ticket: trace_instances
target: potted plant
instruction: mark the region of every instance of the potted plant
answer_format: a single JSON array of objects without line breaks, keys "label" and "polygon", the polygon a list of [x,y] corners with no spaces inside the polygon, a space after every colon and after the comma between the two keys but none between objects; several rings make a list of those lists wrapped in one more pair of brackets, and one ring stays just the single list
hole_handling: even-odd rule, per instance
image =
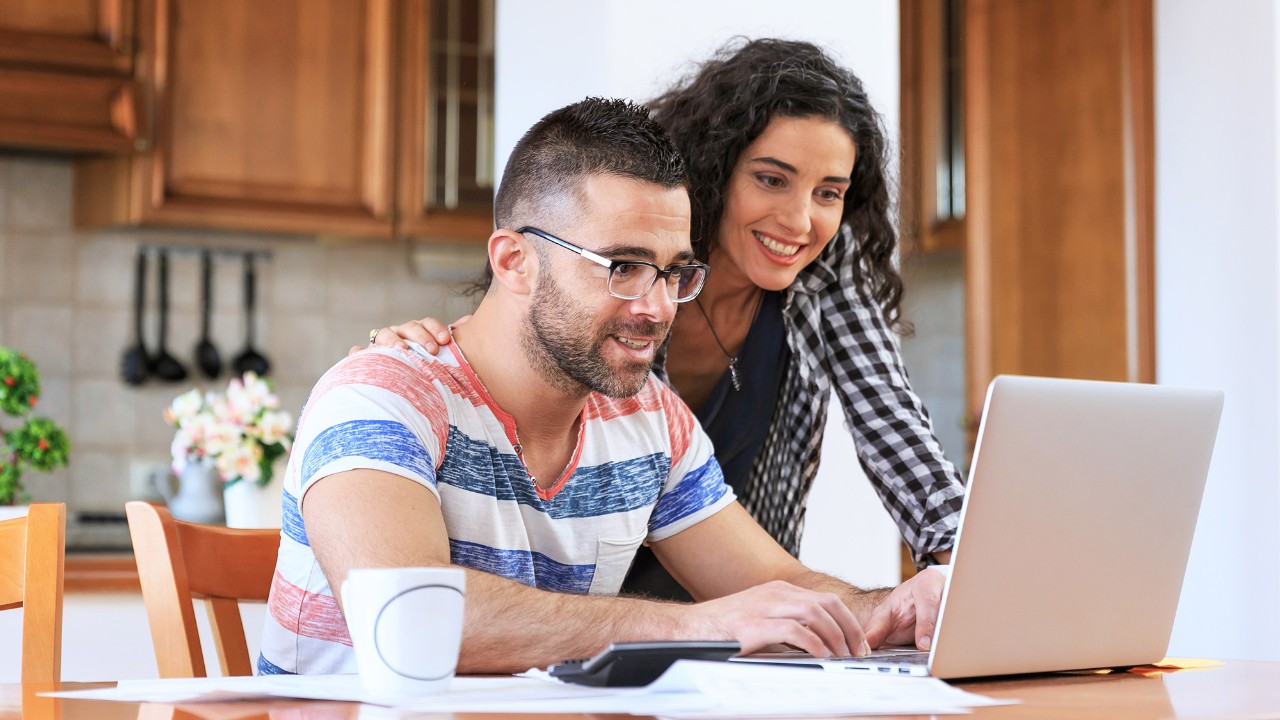
[{"label": "potted plant", "polygon": [[[28,470],[47,472],[67,465],[70,446],[67,435],[59,425],[45,417],[27,417],[38,404],[40,393],[39,376],[34,363],[24,355],[10,348],[0,347],[0,409],[6,414],[17,419],[21,424],[9,431],[0,426],[0,506],[14,506],[28,503],[30,498],[22,482],[23,473]],[[5,513],[12,516],[21,512]]]},{"label": "potted plant", "polygon": [[[202,522],[218,522],[210,499],[201,495],[216,491],[225,507],[227,524],[236,527],[279,527],[280,509],[279,483],[273,483],[276,461],[284,457],[292,442],[290,414],[279,410],[280,402],[268,381],[249,371],[241,377],[233,378],[224,392],[203,392],[194,388],[176,397],[164,413],[165,420],[177,428],[171,447],[174,473],[180,478],[179,493],[168,500],[175,516]],[[214,488],[201,488],[200,483],[214,483]]]}]

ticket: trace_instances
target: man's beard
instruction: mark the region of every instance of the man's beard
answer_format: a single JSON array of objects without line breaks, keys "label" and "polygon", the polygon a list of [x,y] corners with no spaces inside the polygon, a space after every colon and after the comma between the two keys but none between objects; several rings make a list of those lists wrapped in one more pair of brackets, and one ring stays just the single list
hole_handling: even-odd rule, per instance
[{"label": "man's beard", "polygon": [[533,294],[527,322],[521,334],[520,345],[530,362],[554,388],[568,394],[575,394],[587,389],[614,398],[632,397],[644,388],[653,362],[626,362],[621,369],[612,368],[601,351],[611,335],[651,337],[660,343],[667,333],[669,323],[611,321],[594,332],[590,314],[581,311],[549,276],[544,276]]}]

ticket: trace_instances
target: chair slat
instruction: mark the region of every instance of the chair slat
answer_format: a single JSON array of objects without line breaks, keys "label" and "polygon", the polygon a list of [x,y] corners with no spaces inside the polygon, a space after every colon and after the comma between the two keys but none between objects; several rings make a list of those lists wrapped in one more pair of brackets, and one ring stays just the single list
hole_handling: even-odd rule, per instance
[{"label": "chair slat", "polygon": [[205,597],[223,675],[252,675],[252,667],[236,600],[266,601],[270,590],[279,546],[279,530],[240,530],[176,520],[166,508],[142,502],[127,502],[126,510],[153,641],[161,677],[205,677],[207,672],[191,599]]},{"label": "chair slat", "polygon": [[65,549],[65,506],[60,503],[37,503],[30,506],[27,517],[0,522],[0,610],[23,607],[21,680],[25,683],[59,682],[61,675],[62,625]]}]

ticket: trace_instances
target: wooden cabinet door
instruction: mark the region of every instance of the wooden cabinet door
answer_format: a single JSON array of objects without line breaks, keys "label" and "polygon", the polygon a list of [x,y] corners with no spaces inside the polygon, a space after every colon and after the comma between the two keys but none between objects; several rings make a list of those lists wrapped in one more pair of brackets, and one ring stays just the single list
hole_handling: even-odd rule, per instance
[{"label": "wooden cabinet door", "polygon": [[112,161],[85,161],[77,178],[77,222],[83,225],[134,223],[304,233],[390,237],[393,172],[393,76],[395,7],[387,0],[139,0],[139,81],[152,90],[149,103],[155,131],[152,150],[128,161],[127,167]]},{"label": "wooden cabinet door", "polygon": [[138,132],[136,86],[132,79],[134,43],[132,0],[0,0],[0,145],[42,149],[127,152],[133,150]]},{"label": "wooden cabinet door", "polygon": [[427,241],[478,242],[487,238],[492,229],[493,179],[493,3],[489,0],[402,0],[399,52],[398,198],[397,233]]},{"label": "wooden cabinet door", "polygon": [[1153,29],[1151,0],[1073,0],[1069,2],[1030,2],[1023,0],[969,0],[965,5],[966,78],[968,351],[970,410],[980,411],[989,379],[1000,373],[1154,382],[1153,233]]},{"label": "wooden cabinet door", "polygon": [[131,0],[0,0],[0,63],[113,74],[124,76],[129,74],[133,66],[133,4]]}]

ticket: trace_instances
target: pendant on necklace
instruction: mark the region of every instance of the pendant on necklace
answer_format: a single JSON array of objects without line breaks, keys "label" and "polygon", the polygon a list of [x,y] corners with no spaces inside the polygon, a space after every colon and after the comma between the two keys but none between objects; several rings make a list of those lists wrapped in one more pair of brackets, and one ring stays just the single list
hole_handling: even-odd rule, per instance
[{"label": "pendant on necklace", "polygon": [[741,391],[741,382],[737,366],[737,356],[731,358],[728,367],[730,375],[731,385],[735,391]]}]

